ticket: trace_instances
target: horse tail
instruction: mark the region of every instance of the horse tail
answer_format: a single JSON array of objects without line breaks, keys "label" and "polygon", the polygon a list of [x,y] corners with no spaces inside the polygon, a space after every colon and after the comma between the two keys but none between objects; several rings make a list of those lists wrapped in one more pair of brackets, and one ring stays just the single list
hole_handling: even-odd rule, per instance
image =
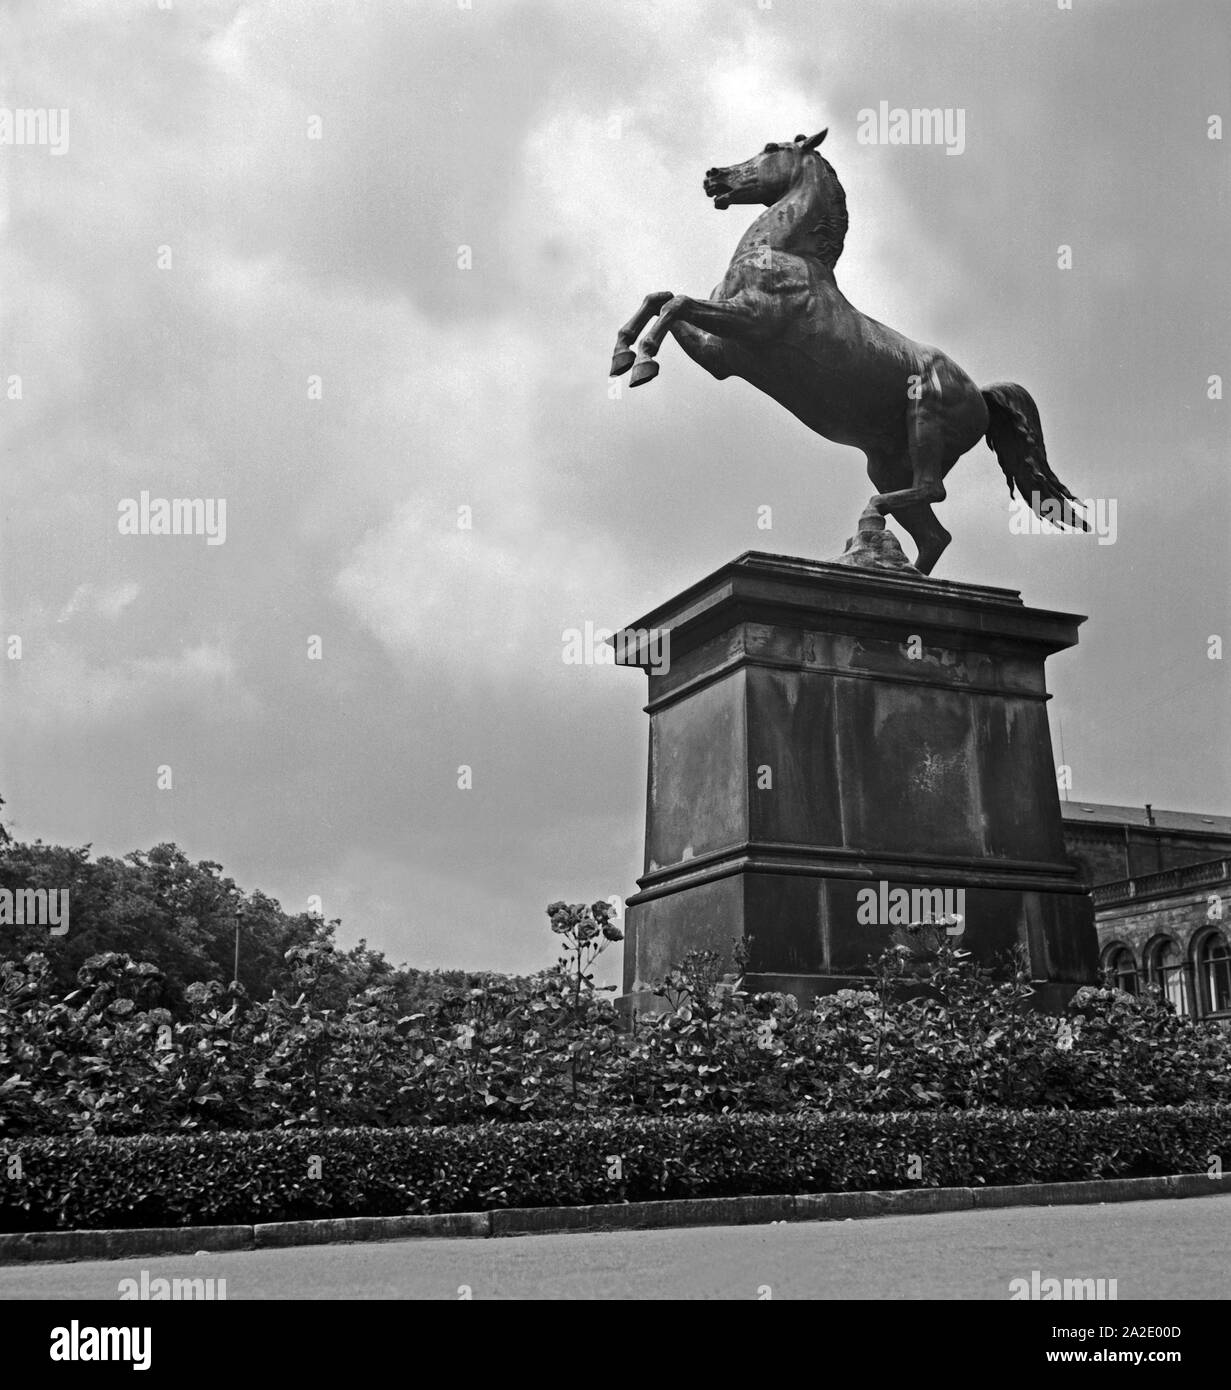
[{"label": "horse tail", "polygon": [[[998,382],[981,391],[989,413],[986,442],[995,453],[1007,480],[1011,497],[1015,488],[1041,518],[1054,523],[1058,521],[1074,529],[1089,530],[1089,525],[1073,504],[1078,501],[1052,470],[1047,459],[1038,408],[1026,388],[1014,383]],[[1041,508],[1044,502],[1051,503],[1045,516]]]}]

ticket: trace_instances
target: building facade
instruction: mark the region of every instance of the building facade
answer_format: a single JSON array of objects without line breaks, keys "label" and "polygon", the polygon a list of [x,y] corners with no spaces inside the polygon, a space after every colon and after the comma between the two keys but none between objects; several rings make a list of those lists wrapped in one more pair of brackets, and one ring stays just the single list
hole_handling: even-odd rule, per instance
[{"label": "building facade", "polygon": [[1071,858],[1080,866],[1094,898],[1101,965],[1128,992],[1157,991],[1172,1002],[1179,1013],[1196,1018],[1231,1018],[1231,817],[1066,801],[1063,805],[1066,844]]}]

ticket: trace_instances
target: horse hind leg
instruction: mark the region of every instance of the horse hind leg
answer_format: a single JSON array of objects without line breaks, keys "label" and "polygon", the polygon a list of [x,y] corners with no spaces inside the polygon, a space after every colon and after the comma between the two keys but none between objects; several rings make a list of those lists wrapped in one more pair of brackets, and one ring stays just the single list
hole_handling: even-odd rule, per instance
[{"label": "horse hind leg", "polygon": [[911,486],[881,493],[871,499],[871,505],[883,515],[894,515],[919,542],[920,552],[916,567],[926,574],[930,572],[950,538],[931,511],[931,507],[947,497],[943,478],[957,460],[947,447],[945,426],[946,414],[939,375],[934,367],[923,374],[925,388],[909,409],[906,423],[907,445],[906,456],[911,477]]},{"label": "horse hind leg", "polygon": [[622,375],[633,366],[636,356],[631,347],[647,324],[674,295],[669,290],[646,295],[637,313],[618,331],[610,372],[611,376]]},{"label": "horse hind leg", "polygon": [[872,503],[882,514],[891,513],[916,544],[917,552],[915,567],[923,574],[929,575],[952,538],[936,517],[929,502],[909,500],[915,492],[915,488],[903,488],[901,484],[911,479],[911,463],[904,459],[874,456],[868,460],[869,478],[878,492]]},{"label": "horse hind leg", "polygon": [[898,509],[893,515],[915,542],[917,550],[915,566],[923,575],[929,575],[951,540],[951,535],[936,517],[930,504],[925,503]]}]

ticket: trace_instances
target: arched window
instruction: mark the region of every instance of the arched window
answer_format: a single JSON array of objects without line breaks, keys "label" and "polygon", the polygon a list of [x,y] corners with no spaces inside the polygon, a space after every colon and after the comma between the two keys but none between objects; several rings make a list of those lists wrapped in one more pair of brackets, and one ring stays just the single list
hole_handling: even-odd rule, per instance
[{"label": "arched window", "polygon": [[1195,945],[1194,958],[1198,997],[1203,1014],[1224,1013],[1231,1012],[1231,953],[1226,939],[1220,931],[1212,930],[1199,938]]},{"label": "arched window", "polygon": [[1189,1013],[1188,994],[1185,978],[1185,966],[1179,946],[1171,938],[1163,938],[1152,947],[1147,958],[1147,972],[1150,985],[1158,990],[1162,996],[1173,1005],[1177,1013],[1183,1015]]},{"label": "arched window", "polygon": [[1120,943],[1114,943],[1105,950],[1102,966],[1116,988],[1131,994],[1136,994],[1138,990],[1138,974],[1135,960],[1130,949]]}]

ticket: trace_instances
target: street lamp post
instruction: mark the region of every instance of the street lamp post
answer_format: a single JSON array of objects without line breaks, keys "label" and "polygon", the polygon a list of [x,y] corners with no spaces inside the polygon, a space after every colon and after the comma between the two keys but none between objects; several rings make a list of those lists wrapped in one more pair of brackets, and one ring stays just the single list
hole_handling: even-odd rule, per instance
[{"label": "street lamp post", "polygon": [[244,909],[242,905],[236,907],[235,916],[234,964],[233,971],[233,983],[238,987],[239,979],[239,966],[240,932],[241,921],[244,913]]}]

